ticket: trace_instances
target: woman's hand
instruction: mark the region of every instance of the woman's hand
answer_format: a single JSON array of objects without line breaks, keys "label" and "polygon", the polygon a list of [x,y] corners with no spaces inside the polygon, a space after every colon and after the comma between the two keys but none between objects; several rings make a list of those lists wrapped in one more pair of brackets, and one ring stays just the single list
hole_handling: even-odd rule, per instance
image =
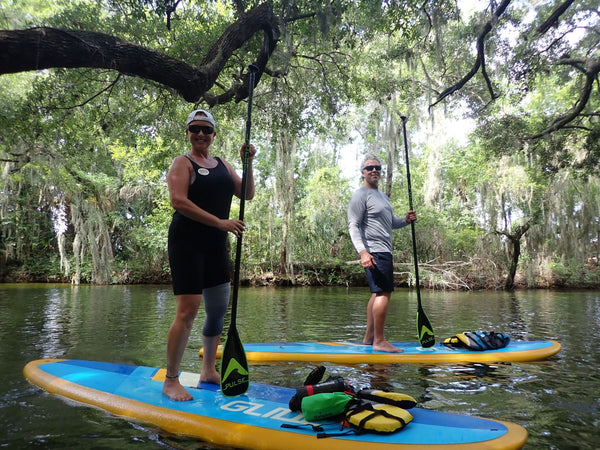
[{"label": "woman's hand", "polygon": [[245,230],[245,224],[243,221],[235,219],[221,219],[220,223],[218,228],[222,231],[230,232],[239,238]]},{"label": "woman's hand", "polygon": [[[253,144],[250,144],[248,152],[248,157],[249,161],[252,161],[256,153],[256,150]],[[247,144],[245,143],[244,143],[241,148],[240,153],[241,160],[244,161],[244,157],[245,149]]]}]

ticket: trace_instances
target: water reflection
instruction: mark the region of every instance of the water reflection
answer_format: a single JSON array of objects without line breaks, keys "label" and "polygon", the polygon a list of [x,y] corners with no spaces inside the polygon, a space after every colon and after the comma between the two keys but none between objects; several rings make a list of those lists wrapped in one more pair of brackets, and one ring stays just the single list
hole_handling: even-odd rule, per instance
[{"label": "water reflection", "polygon": [[64,291],[56,289],[50,289],[46,295],[46,300],[43,312],[44,319],[42,332],[38,336],[40,340],[39,344],[39,348],[43,358],[57,357],[54,355],[64,355],[67,351],[67,347],[63,345],[61,338],[65,332],[65,324],[69,319],[69,309],[65,303]]}]

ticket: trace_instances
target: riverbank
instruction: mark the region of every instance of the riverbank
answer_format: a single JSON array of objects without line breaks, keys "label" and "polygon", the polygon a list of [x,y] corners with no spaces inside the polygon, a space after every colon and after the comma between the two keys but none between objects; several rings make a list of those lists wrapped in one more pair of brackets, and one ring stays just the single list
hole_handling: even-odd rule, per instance
[{"label": "riverbank", "polygon": [[[258,266],[242,269],[240,284],[246,286],[367,286],[366,278],[363,270],[358,261],[319,263],[295,263],[291,273],[268,270]],[[466,291],[475,290],[505,290],[506,272],[490,261],[469,260],[467,261],[425,262],[419,263],[419,279],[422,288],[434,290]],[[600,289],[600,266],[596,261],[579,266],[556,265],[552,270],[544,271],[533,277],[524,275],[525,268],[516,273],[514,289]],[[171,284],[169,271],[122,268],[113,272],[113,277],[110,284],[117,285]],[[54,273],[32,271],[22,267],[4,268],[1,272],[0,283],[72,283],[71,278]],[[415,285],[414,268],[413,263],[395,263],[394,268],[396,287],[411,287]],[[90,280],[83,276],[80,284],[89,284]]]}]

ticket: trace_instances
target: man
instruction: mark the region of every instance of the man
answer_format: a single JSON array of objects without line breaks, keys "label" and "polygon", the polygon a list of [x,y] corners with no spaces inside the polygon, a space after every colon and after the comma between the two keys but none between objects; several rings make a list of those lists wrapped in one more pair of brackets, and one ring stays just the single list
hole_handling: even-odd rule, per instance
[{"label": "man", "polygon": [[365,269],[371,293],[367,308],[367,325],[363,343],[367,345],[372,345],[373,350],[397,353],[403,351],[385,340],[384,330],[391,293],[394,289],[392,246],[392,230],[404,227],[418,219],[415,211],[408,211],[405,218],[395,217],[388,197],[377,188],[381,174],[381,163],[377,158],[370,156],[363,161],[361,170],[363,185],[353,194],[348,207],[348,220],[350,237],[356,250],[359,254],[362,267]]}]

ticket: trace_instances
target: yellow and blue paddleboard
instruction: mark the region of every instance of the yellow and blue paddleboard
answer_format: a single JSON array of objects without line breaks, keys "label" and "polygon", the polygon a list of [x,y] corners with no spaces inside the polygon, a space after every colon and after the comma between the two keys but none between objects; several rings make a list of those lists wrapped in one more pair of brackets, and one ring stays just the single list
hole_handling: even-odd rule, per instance
[{"label": "yellow and blue paddleboard", "polygon": [[[343,364],[359,364],[363,363],[372,364],[407,363],[424,364],[459,363],[529,362],[546,359],[560,351],[561,345],[555,341],[511,341],[506,347],[494,350],[476,351],[463,348],[448,347],[441,343],[425,349],[415,342],[393,342],[392,344],[403,351],[399,353],[390,353],[373,350],[371,346],[360,343],[346,342],[301,342],[279,343],[245,343],[244,347],[248,361],[258,362],[271,361],[299,361],[316,363],[327,362]],[[222,351],[220,347],[217,357],[221,356]]]},{"label": "yellow and blue paddleboard", "polygon": [[[181,402],[173,401],[161,394],[166,370],[158,368],[82,360],[37,360],[26,364],[24,374],[29,381],[51,393],[101,408],[114,414],[154,425],[168,432],[196,438],[211,445],[256,450],[336,450],[456,449],[520,449],[527,441],[527,431],[521,426],[507,422],[440,412],[417,408],[409,409],[414,419],[400,431],[390,434],[348,434],[320,439],[310,426],[299,428],[281,428],[283,424],[299,425],[308,424],[300,413],[290,411],[288,404],[296,389],[252,383],[246,393],[237,397],[224,397],[217,385],[200,383],[198,374],[182,373],[180,379],[194,397],[193,401]],[[327,432],[336,433],[340,431],[340,422],[312,421]]]}]

